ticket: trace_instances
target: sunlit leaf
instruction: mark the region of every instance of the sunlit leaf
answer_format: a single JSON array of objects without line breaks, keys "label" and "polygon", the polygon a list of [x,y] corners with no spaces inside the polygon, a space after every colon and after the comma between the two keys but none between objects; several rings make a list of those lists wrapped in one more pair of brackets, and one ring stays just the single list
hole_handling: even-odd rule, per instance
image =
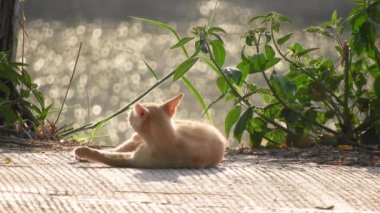
[{"label": "sunlit leaf", "polygon": [[179,37],[178,33],[169,25],[158,21],[147,19],[143,18],[135,17],[132,16],[132,18],[143,21],[152,25],[157,26],[161,28],[166,29],[172,32],[178,39],[179,40],[180,40]]},{"label": "sunlit leaf", "polygon": [[267,60],[273,59],[275,55],[275,53],[273,49],[270,45],[266,44],[265,45],[265,55]]},{"label": "sunlit leaf", "polygon": [[292,34],[293,33],[289,33],[287,34],[282,37],[278,39],[277,38],[277,42],[280,46],[281,45],[285,43],[291,38]]},{"label": "sunlit leaf", "polygon": [[212,123],[212,118],[210,113],[207,109],[207,106],[201,94],[200,93],[191,83],[185,76],[182,76],[182,81],[190,92],[195,96],[203,111],[204,111],[207,118],[210,123]]},{"label": "sunlit leaf", "polygon": [[349,145],[338,145],[338,150],[343,151],[348,151],[353,150],[353,146]]},{"label": "sunlit leaf", "polygon": [[175,72],[173,77],[173,81],[175,81],[181,78],[186,72],[190,70],[193,65],[198,61],[198,58],[189,58],[181,64],[175,69]]},{"label": "sunlit leaf", "polygon": [[242,72],[238,69],[234,67],[226,67],[222,69],[222,73],[227,76],[227,77],[232,79],[236,84],[239,84],[242,78]]},{"label": "sunlit leaf", "polygon": [[210,42],[210,44],[212,48],[213,55],[215,59],[215,60],[219,67],[222,67],[225,61],[226,54],[225,49],[223,43],[219,40],[214,40]]},{"label": "sunlit leaf", "polygon": [[227,32],[223,29],[219,27],[210,27],[212,28],[208,29],[208,33],[212,33],[219,32],[225,33]]},{"label": "sunlit leaf", "polygon": [[265,70],[266,70],[272,67],[277,64],[277,63],[281,61],[281,59],[279,58],[273,58],[268,61],[267,62],[265,66]]},{"label": "sunlit leaf", "polygon": [[251,57],[249,57],[249,60],[251,64],[251,68],[250,73],[255,73],[264,71],[266,66],[267,61],[264,54],[262,53],[258,53],[260,54],[256,54]]},{"label": "sunlit leaf", "polygon": [[30,76],[28,72],[24,70],[22,72],[21,79],[22,77],[22,81],[25,85],[26,86],[29,88],[31,87],[32,83],[31,77]]},{"label": "sunlit leaf", "polygon": [[194,39],[194,37],[185,37],[183,38],[177,43],[171,47],[170,48],[170,49],[174,49],[180,47],[181,47],[190,41]]},{"label": "sunlit leaf", "polygon": [[250,24],[256,20],[265,18],[265,16],[254,16],[256,17],[252,17],[249,21],[249,25]]},{"label": "sunlit leaf", "polygon": [[299,52],[297,54],[298,57],[302,57],[302,56],[306,55],[311,52],[320,49],[318,48],[308,48],[310,49],[306,49]]},{"label": "sunlit leaf", "polygon": [[331,21],[334,23],[336,23],[338,21],[337,10],[334,10],[331,17]]},{"label": "sunlit leaf", "polygon": [[241,113],[241,107],[239,106],[234,106],[227,114],[225,120],[225,133],[228,139],[232,126],[237,122]]},{"label": "sunlit leaf", "polygon": [[247,123],[252,117],[252,108],[248,108],[242,115],[239,119],[236,125],[235,124],[234,133],[234,137],[240,142],[244,131],[245,131]]}]

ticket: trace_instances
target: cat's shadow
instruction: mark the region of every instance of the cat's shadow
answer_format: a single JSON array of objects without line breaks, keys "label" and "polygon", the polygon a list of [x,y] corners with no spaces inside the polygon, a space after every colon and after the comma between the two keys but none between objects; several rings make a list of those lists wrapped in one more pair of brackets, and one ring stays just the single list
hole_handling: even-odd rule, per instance
[{"label": "cat's shadow", "polygon": [[216,167],[218,168],[200,169],[138,169],[140,172],[134,174],[133,176],[141,182],[169,182],[180,183],[186,179],[190,178],[202,180],[202,179],[218,175],[218,173],[222,173],[225,169],[224,168],[220,168]]}]

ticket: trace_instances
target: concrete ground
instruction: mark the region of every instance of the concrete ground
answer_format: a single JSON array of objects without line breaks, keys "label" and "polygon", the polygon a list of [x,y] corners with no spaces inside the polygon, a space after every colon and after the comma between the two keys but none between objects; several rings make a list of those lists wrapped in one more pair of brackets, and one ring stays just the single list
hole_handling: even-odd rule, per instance
[{"label": "concrete ground", "polygon": [[80,163],[73,161],[69,151],[56,151],[30,152],[0,147],[0,212],[324,212],[328,211],[341,212],[380,212],[380,168],[318,165],[313,163],[296,163],[289,160],[276,160],[269,157],[236,155],[226,157],[225,161],[217,168],[196,170],[180,169],[152,170],[142,169],[112,168],[96,163]]}]

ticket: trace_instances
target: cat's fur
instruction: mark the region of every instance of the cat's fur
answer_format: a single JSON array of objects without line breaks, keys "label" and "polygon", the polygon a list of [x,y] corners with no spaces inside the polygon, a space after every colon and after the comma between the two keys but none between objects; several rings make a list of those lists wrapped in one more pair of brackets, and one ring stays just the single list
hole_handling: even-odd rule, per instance
[{"label": "cat's fur", "polygon": [[226,141],[225,137],[213,126],[203,123],[188,120],[178,121],[173,121],[173,117],[178,106],[184,94],[180,94],[162,104],[136,104],[129,116],[129,120],[130,124],[135,131],[134,135],[130,139],[113,150],[106,151],[94,149],[82,146],[75,148],[74,153],[77,158],[82,159],[99,162],[112,166],[121,167],[154,168],[204,168],[216,166],[223,158],[225,149]]}]

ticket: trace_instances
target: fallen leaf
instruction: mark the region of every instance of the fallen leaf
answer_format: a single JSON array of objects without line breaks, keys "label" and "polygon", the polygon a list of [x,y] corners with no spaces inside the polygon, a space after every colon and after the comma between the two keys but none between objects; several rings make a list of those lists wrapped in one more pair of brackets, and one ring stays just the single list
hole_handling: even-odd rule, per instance
[{"label": "fallen leaf", "polygon": [[12,159],[8,157],[4,157],[4,158],[0,160],[0,165],[4,165],[9,164],[13,161],[10,160]]},{"label": "fallen leaf", "polygon": [[343,151],[348,151],[353,150],[353,146],[349,145],[338,145],[338,150]]},{"label": "fallen leaf", "polygon": [[314,207],[317,209],[326,210],[330,210],[334,209],[334,205],[318,205]]}]

